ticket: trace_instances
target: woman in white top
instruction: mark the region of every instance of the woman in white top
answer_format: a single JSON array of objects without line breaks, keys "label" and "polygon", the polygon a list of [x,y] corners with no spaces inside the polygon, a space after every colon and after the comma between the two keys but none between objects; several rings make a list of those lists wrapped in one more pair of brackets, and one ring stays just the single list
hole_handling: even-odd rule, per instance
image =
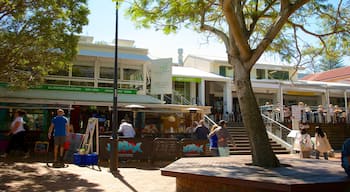
[{"label": "woman in white top", "polygon": [[316,159],[320,159],[319,158],[320,153],[323,153],[325,161],[326,160],[328,160],[328,152],[332,149],[330,144],[327,138],[327,136],[325,132],[323,132],[323,131],[320,127],[316,126],[315,133],[315,143],[316,155]]},{"label": "woman in white top", "polygon": [[20,147],[20,148],[25,154],[24,158],[28,158],[29,156],[28,150],[26,145],[24,141],[25,137],[25,130],[23,125],[24,123],[23,117],[25,114],[25,112],[20,110],[17,110],[14,115],[14,119],[12,123],[11,124],[10,130],[8,133],[11,137],[9,141],[9,143],[5,153],[2,155],[0,156],[6,158],[9,153],[16,147],[16,145]]}]

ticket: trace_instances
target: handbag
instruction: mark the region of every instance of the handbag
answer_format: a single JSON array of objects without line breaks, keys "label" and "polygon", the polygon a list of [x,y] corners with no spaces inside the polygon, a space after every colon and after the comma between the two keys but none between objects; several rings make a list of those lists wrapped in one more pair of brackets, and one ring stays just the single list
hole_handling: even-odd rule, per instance
[{"label": "handbag", "polygon": [[229,156],[230,154],[230,152],[229,147],[218,147],[219,155],[220,156]]}]

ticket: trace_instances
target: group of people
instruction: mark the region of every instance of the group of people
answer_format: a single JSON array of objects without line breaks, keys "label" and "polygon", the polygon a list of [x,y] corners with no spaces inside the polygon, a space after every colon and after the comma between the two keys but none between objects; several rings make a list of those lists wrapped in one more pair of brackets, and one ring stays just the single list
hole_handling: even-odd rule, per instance
[{"label": "group of people", "polygon": [[229,150],[228,143],[230,142],[235,146],[234,140],[233,139],[231,135],[228,131],[226,125],[227,127],[227,122],[224,120],[220,120],[218,124],[213,125],[210,129],[210,131],[207,126],[206,128],[205,122],[204,120],[200,120],[197,125],[196,123],[194,128],[193,131],[193,137],[194,139],[203,140],[209,140],[210,148],[210,149],[212,156],[228,156],[229,154]]},{"label": "group of people", "polygon": [[[51,139],[52,136],[54,136],[54,160],[53,167],[59,167],[63,166],[64,144],[66,141],[66,137],[69,132],[69,126],[68,119],[64,115],[64,109],[57,109],[57,115],[52,120],[48,132],[48,139]],[[14,119],[10,126],[10,130],[7,135],[11,136],[7,147],[5,153],[0,156],[6,158],[11,151],[17,147],[24,152],[24,158],[29,158],[29,153],[25,139],[26,131],[24,127],[25,123],[23,117],[26,113],[22,110],[17,110],[14,114]],[[59,152],[59,157],[57,156]]]},{"label": "group of people", "polygon": [[295,151],[300,152],[300,157],[303,158],[309,158],[313,149],[315,150],[315,155],[316,159],[319,159],[321,154],[323,155],[324,159],[328,160],[328,154],[332,149],[332,148],[328,140],[326,133],[318,126],[315,127],[315,138],[314,142],[312,142],[310,134],[307,133],[307,128],[302,126],[301,126],[300,130],[300,134],[297,134],[294,141],[294,149]]}]

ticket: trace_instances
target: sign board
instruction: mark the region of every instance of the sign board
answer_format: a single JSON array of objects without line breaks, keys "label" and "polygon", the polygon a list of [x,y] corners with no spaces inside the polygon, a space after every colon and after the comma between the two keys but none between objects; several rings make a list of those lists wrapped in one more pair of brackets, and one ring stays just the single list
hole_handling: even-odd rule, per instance
[{"label": "sign board", "polygon": [[172,92],[172,60],[173,59],[169,58],[167,59],[163,59],[153,60],[151,64],[151,90],[151,94],[156,94],[154,95],[161,94],[171,94]]}]

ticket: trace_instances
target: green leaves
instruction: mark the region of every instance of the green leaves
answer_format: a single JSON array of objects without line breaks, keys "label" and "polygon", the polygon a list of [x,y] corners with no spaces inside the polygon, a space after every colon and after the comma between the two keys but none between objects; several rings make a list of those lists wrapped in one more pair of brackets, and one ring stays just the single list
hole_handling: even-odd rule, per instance
[{"label": "green leaves", "polygon": [[66,65],[69,65],[77,53],[76,47],[79,39],[76,35],[82,32],[82,27],[88,23],[87,17],[89,11],[85,0],[15,0],[0,2],[0,39],[2,43],[0,46],[0,71],[3,75],[0,77],[0,81],[7,81],[12,85],[16,87],[26,87],[29,85],[39,84],[43,81],[43,77],[53,70],[59,70]]}]

